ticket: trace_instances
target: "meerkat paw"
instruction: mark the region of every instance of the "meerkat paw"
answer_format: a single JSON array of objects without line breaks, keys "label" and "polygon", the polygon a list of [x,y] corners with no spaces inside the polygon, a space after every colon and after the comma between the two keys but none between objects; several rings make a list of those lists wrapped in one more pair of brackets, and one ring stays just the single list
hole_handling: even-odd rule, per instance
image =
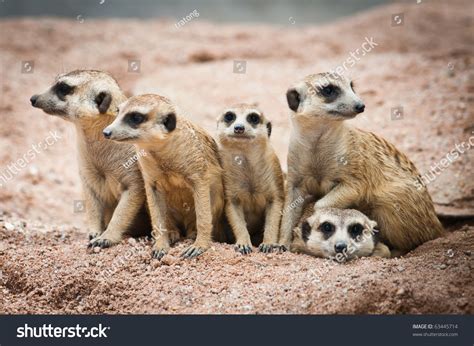
[{"label": "meerkat paw", "polygon": [[168,253],[168,249],[162,248],[157,248],[152,251],[152,258],[160,260]]},{"label": "meerkat paw", "polygon": [[269,253],[273,252],[274,249],[279,249],[279,245],[275,244],[271,244],[263,243],[259,245],[259,251],[265,253]]},{"label": "meerkat paw", "polygon": [[285,252],[289,250],[289,247],[285,245],[280,245],[282,244],[278,245],[277,244],[276,248],[278,252]]},{"label": "meerkat paw", "polygon": [[110,233],[104,232],[103,234],[90,240],[89,245],[88,243],[88,248],[100,247],[101,248],[107,248],[119,243],[122,239],[122,237],[121,236],[111,235]]},{"label": "meerkat paw", "polygon": [[200,246],[196,244],[193,244],[184,251],[181,255],[181,257],[186,258],[190,258],[188,259],[194,258],[199,256],[206,251],[208,247]]},{"label": "meerkat paw", "polygon": [[172,230],[174,231],[170,231],[168,235],[170,244],[174,244],[179,241],[180,237],[180,232],[177,230]]},{"label": "meerkat paw", "polygon": [[88,240],[90,241],[100,236],[101,233],[97,232],[90,232],[88,235]]},{"label": "meerkat paw", "polygon": [[236,248],[234,249],[244,255],[250,254],[252,252],[252,248],[251,245],[243,244],[236,244],[234,248]]}]

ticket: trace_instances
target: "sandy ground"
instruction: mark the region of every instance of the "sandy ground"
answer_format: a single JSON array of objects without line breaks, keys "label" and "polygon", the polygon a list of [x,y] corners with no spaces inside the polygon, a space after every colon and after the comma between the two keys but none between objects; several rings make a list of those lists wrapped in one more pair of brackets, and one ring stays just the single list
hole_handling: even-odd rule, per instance
[{"label": "sandy ground", "polygon": [[[9,166],[56,130],[61,139],[41,149],[0,188],[0,313],[444,313],[473,313],[474,187],[474,156],[472,150],[465,150],[427,186],[449,231],[448,236],[426,243],[401,259],[362,259],[343,265],[326,260],[288,253],[266,255],[255,253],[245,257],[234,252],[232,246],[219,244],[196,260],[185,261],[176,257],[187,244],[179,243],[161,263],[150,260],[150,241],[127,240],[113,248],[94,253],[86,252],[86,232],[83,213],[74,211],[74,201],[82,199],[75,154],[75,134],[71,125],[33,109],[29,104],[29,96],[47,88],[57,73],[77,68],[104,69],[114,74],[127,93],[158,92],[174,100],[189,117],[214,133],[216,116],[224,107],[237,101],[258,102],[275,126],[272,141],[285,167],[289,125],[285,94],[289,85],[306,74],[333,69],[342,64],[369,37],[378,44],[346,72],[355,82],[357,91],[366,102],[366,112],[353,121],[354,125],[382,135],[408,154],[423,174],[459,145],[474,135],[474,78],[473,68],[474,6],[471,1],[430,1],[420,4],[395,4],[374,9],[328,25],[299,27],[287,22],[280,26],[242,25],[217,25],[196,19],[177,30],[173,21],[20,19],[0,21],[0,58],[0,109],[3,120],[0,129],[0,174],[10,174]],[[233,73],[233,60],[246,60],[246,73]],[[404,12],[404,25],[393,27],[390,22],[392,14]],[[393,107],[403,107],[402,119],[393,120],[391,114]],[[129,60],[140,60],[139,72],[129,72]]]}]

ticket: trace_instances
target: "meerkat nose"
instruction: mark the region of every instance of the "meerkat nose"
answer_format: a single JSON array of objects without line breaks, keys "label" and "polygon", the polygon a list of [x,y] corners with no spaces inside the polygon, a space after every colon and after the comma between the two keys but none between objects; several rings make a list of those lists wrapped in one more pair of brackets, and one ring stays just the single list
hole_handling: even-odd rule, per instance
[{"label": "meerkat nose", "polygon": [[103,130],[103,134],[105,138],[110,138],[112,134],[112,131],[111,130],[106,128],[106,129]]},{"label": "meerkat nose", "polygon": [[335,249],[336,253],[341,253],[347,248],[347,244],[343,242],[337,242],[335,245]]},{"label": "meerkat nose", "polygon": [[242,125],[236,125],[234,128],[234,133],[239,134],[240,134],[244,133],[245,129],[246,128]]},{"label": "meerkat nose", "polygon": [[356,104],[354,108],[357,113],[361,113],[364,112],[365,108],[365,105],[363,103],[359,103],[357,104]]},{"label": "meerkat nose", "polygon": [[35,106],[36,102],[38,98],[38,95],[33,95],[30,99],[31,105],[34,106]]}]

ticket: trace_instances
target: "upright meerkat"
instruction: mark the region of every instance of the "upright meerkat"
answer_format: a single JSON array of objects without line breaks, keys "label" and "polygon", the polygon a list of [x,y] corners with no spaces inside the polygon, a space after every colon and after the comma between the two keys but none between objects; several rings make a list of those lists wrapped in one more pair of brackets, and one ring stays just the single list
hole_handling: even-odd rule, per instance
[{"label": "upright meerkat", "polygon": [[146,209],[144,183],[137,163],[127,168],[123,164],[136,154],[134,145],[117,143],[104,140],[102,130],[113,121],[117,112],[117,106],[127,99],[114,78],[105,72],[92,70],[78,70],[59,75],[52,86],[44,93],[32,96],[30,100],[33,107],[39,108],[48,114],[55,115],[74,124],[76,128],[79,166],[79,171],[84,191],[86,215],[90,229],[89,246],[108,247],[121,241],[126,233],[133,235],[149,234],[151,230],[151,223]]},{"label": "upright meerkat", "polygon": [[326,208],[314,210],[313,204],[309,204],[305,209],[299,225],[293,229],[293,239],[290,247],[291,251],[304,253],[318,257],[332,258],[340,262],[344,262],[358,257],[375,256],[389,258],[391,255],[389,248],[384,244],[379,241],[378,236],[377,223],[369,218],[358,210],[350,209],[344,209]]},{"label": "upright meerkat", "polygon": [[183,253],[183,257],[196,257],[210,247],[213,229],[215,240],[222,240],[223,234],[221,224],[224,207],[224,192],[222,180],[222,170],[219,160],[217,144],[207,132],[195,125],[181,115],[176,107],[166,98],[158,95],[148,94],[132,97],[120,106],[119,113],[115,121],[104,130],[104,136],[115,141],[133,143],[140,149],[148,153],[138,159],[144,176],[147,199],[153,226],[154,248],[153,257],[160,259],[166,254],[170,247],[170,241],[178,238],[181,232],[192,238],[196,238],[195,243]]},{"label": "upright meerkat", "polygon": [[252,244],[259,245],[259,250],[266,253],[270,252],[278,246],[280,222],[284,199],[284,187],[282,171],[279,161],[269,141],[271,133],[271,123],[258,108],[247,104],[238,104],[227,109],[218,119],[217,132],[220,156],[222,160],[226,204],[225,208],[226,214],[236,239],[236,250],[244,254],[250,253]]},{"label": "upright meerkat", "polygon": [[[425,188],[417,189],[415,184],[420,180],[420,175],[413,163],[390,143],[372,133],[353,128],[344,122],[363,112],[365,107],[362,101],[355,93],[352,82],[343,76],[326,73],[311,75],[288,89],[287,94],[288,107],[294,112],[291,117],[292,125],[288,157],[288,172],[286,206],[301,196],[309,196],[316,200],[315,210],[324,208],[357,209],[376,221],[380,229],[381,240],[394,250],[394,254],[403,254],[424,242],[437,237],[443,233],[443,229],[435,213],[431,197]],[[304,205],[300,203],[283,214],[280,243],[285,247],[289,246],[293,227],[297,224],[301,215]]]}]

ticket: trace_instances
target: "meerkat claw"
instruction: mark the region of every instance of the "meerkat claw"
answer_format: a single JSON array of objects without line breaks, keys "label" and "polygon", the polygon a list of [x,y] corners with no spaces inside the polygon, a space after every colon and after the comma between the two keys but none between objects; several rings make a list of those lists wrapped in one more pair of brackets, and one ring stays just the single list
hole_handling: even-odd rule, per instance
[{"label": "meerkat claw", "polygon": [[283,245],[278,245],[280,246],[277,246],[279,252],[284,252],[288,251],[288,250],[287,246]]},{"label": "meerkat claw", "polygon": [[250,254],[252,251],[252,250],[251,246],[247,245],[242,245],[238,244],[235,246],[235,250],[239,252],[244,255]]},{"label": "meerkat claw", "polygon": [[152,253],[152,258],[160,260],[167,254],[167,251],[164,249],[161,249],[157,250],[153,250]]},{"label": "meerkat claw", "polygon": [[111,246],[112,246],[112,242],[110,240],[106,239],[97,239],[90,241],[88,245],[88,248],[100,247],[101,248],[107,248]]},{"label": "meerkat claw", "polygon": [[274,251],[272,250],[278,247],[277,245],[269,244],[260,244],[259,249],[259,251],[265,253],[270,253]]},{"label": "meerkat claw", "polygon": [[96,238],[101,234],[98,233],[89,233],[88,238],[89,242],[90,241]]},{"label": "meerkat claw", "polygon": [[182,253],[181,257],[185,258],[189,258],[189,259],[197,257],[201,255],[204,251],[204,249],[191,246],[192,247],[190,247]]}]

